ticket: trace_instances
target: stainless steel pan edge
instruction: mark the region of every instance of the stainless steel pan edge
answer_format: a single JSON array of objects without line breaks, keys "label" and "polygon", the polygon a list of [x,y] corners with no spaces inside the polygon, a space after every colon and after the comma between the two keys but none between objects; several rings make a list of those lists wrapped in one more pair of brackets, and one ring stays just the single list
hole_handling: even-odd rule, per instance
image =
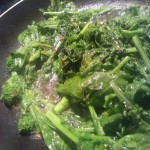
[{"label": "stainless steel pan edge", "polygon": [[[7,79],[8,75],[6,68],[6,59],[10,52],[14,50],[18,47],[17,37],[20,32],[27,28],[27,25],[31,24],[32,21],[36,21],[42,18],[40,11],[39,13],[39,8],[47,8],[50,2],[50,0],[22,0],[17,4],[10,9],[0,17],[0,94],[1,92],[1,87],[5,80]],[[0,150],[46,150],[46,148],[41,140],[35,140],[31,139],[28,137],[22,137],[22,136],[18,134],[17,127],[17,115],[18,115],[16,110],[12,110],[14,111],[8,109],[4,106],[3,102],[0,102]],[[113,5],[117,6],[128,5],[150,5],[150,0],[132,0],[134,1],[128,0],[73,0],[79,9],[84,7],[87,8],[98,6],[104,6]]]}]

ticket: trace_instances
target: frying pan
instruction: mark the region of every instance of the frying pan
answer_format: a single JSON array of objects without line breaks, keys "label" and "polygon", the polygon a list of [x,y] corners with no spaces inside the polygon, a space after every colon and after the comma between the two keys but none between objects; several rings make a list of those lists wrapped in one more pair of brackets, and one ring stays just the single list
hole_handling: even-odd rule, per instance
[{"label": "frying pan", "polygon": [[[39,11],[39,8],[46,8],[50,4],[50,0],[20,0],[16,5],[0,16],[0,88],[6,79],[7,79],[8,75],[6,68],[6,59],[11,51],[15,50],[19,47],[18,43],[17,38],[20,32],[26,29],[28,25],[32,23],[32,21],[37,21],[42,19],[42,15]],[[4,105],[3,102],[0,102],[0,150],[46,150],[46,148],[42,140],[36,140],[29,137],[22,136],[18,133],[17,128],[17,122],[18,114],[16,109],[14,110],[7,109]],[[148,0],[135,0],[131,2],[131,0],[117,0],[119,1],[113,0],[73,0],[73,1],[77,6],[79,8],[88,7],[94,7],[99,5],[101,6],[106,5],[117,5],[115,6],[124,5],[150,5],[150,1]],[[1,87],[0,89],[0,94],[1,92]]]}]

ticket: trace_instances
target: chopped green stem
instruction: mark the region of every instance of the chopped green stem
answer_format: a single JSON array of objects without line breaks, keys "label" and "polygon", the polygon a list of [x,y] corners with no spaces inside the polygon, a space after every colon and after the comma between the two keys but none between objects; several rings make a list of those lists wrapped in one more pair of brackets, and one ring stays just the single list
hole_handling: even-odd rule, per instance
[{"label": "chopped green stem", "polygon": [[30,63],[36,60],[40,57],[40,51],[39,50],[35,52],[29,59],[29,61]]},{"label": "chopped green stem", "polygon": [[145,78],[148,78],[148,75],[144,69],[139,62],[134,63],[136,64],[137,68],[139,68],[140,73],[143,75],[144,75]]},{"label": "chopped green stem", "polygon": [[84,34],[88,28],[91,23],[90,20],[84,27],[79,34],[79,36]]},{"label": "chopped green stem", "polygon": [[111,72],[113,74],[120,70],[130,59],[130,57],[128,56],[126,57],[121,61],[119,65],[114,68]]},{"label": "chopped green stem", "polygon": [[91,14],[92,13],[94,17],[94,13],[99,14],[97,15],[102,15],[107,13],[113,10],[111,9],[113,8],[104,8],[106,9],[98,8],[93,8],[95,9],[87,10],[77,11],[63,12],[51,11],[53,12],[45,12],[42,14],[52,16],[58,16],[62,14],[77,15],[79,15],[83,13]]},{"label": "chopped green stem", "polygon": [[122,30],[123,33],[128,36],[133,36],[139,34],[143,34],[145,32],[142,30],[131,30],[133,31],[126,30]]},{"label": "chopped green stem", "polygon": [[141,41],[138,36],[133,36],[133,40],[134,44],[137,48],[144,62],[147,67],[147,68],[150,72],[150,58],[149,60],[148,56],[145,51],[142,45]]},{"label": "chopped green stem", "polygon": [[59,103],[58,102],[54,108],[55,113],[59,114],[60,113],[69,108],[70,104],[70,103],[66,97],[63,97],[61,101]]},{"label": "chopped green stem", "polygon": [[41,55],[49,57],[50,55],[51,54],[47,51],[41,51]]},{"label": "chopped green stem", "polygon": [[46,113],[46,117],[50,120],[55,127],[56,128],[62,132],[64,134],[71,140],[76,144],[78,144],[80,140],[78,140],[80,139],[76,136],[63,125],[61,119],[51,110]]},{"label": "chopped green stem", "polygon": [[97,135],[105,135],[105,134],[102,127],[97,115],[93,106],[89,105],[88,107],[91,115],[91,119],[92,118],[95,130],[97,133]]},{"label": "chopped green stem", "polygon": [[113,80],[112,82],[111,80],[110,85],[118,97],[122,103],[123,103],[128,107],[126,108],[137,110],[137,107],[136,109],[135,105],[132,104],[131,100],[128,99],[124,94],[124,93]]},{"label": "chopped green stem", "polygon": [[136,21],[129,29],[130,30],[132,30],[136,28],[138,24],[143,23],[141,22],[149,21],[150,19],[150,18],[146,17],[145,18],[141,18]]},{"label": "chopped green stem", "polygon": [[32,47],[35,47],[33,48],[40,46],[51,48],[51,46],[47,44],[38,43],[34,43],[33,45],[32,43]]},{"label": "chopped green stem", "polygon": [[44,12],[44,15],[54,16],[58,16],[62,14],[76,15],[78,15],[80,13],[77,11],[73,12]]},{"label": "chopped green stem", "polygon": [[95,141],[95,142],[98,141],[112,141],[113,143],[113,139],[111,137],[102,135],[101,136],[97,136],[92,134],[89,134],[89,138]]},{"label": "chopped green stem", "polygon": [[87,133],[91,133],[95,132],[95,129],[92,127],[88,127],[90,128],[75,128],[76,131],[81,132]]},{"label": "chopped green stem", "polygon": [[136,48],[137,47],[133,47],[131,48],[127,48],[125,51],[125,53],[134,53],[138,52]]}]

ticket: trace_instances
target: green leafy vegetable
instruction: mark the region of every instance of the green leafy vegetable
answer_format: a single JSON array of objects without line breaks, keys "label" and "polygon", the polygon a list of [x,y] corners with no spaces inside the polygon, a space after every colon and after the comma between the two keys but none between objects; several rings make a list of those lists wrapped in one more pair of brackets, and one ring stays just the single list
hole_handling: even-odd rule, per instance
[{"label": "green leafy vegetable", "polygon": [[44,141],[49,150],[78,150],[106,150],[137,149],[142,150],[149,149],[150,114],[150,18],[150,8],[146,6],[129,6],[117,8],[115,7],[100,7],[88,9],[78,10],[73,2],[56,0],[51,0],[51,4],[47,10],[41,10],[45,19],[39,22],[34,22],[24,31],[17,37],[20,44],[20,48],[10,54],[7,60],[7,68],[10,74],[10,78],[3,84],[1,98],[5,104],[11,107],[15,105],[20,105],[20,112],[18,124],[18,131],[23,135],[27,135],[39,133]]},{"label": "green leafy vegetable", "polygon": [[23,115],[19,117],[18,128],[19,133],[24,134],[28,134],[32,132],[34,127],[34,121],[32,117],[33,116],[27,115],[23,116],[25,115]]},{"label": "green leafy vegetable", "polygon": [[20,102],[23,92],[23,89],[24,81],[16,72],[12,72],[11,76],[10,77],[5,83],[2,87],[2,93],[1,97],[4,101],[4,103],[10,107],[13,105],[14,105]]}]

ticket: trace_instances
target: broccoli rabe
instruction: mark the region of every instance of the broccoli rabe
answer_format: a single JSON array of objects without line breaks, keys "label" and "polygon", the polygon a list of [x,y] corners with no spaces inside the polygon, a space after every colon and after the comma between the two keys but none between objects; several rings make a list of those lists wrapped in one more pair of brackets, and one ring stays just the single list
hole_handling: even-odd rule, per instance
[{"label": "broccoli rabe", "polygon": [[[20,120],[19,121],[19,131],[24,131],[25,133],[31,129],[30,127],[34,127],[33,124],[31,116],[28,116],[29,111],[30,113],[35,120],[36,121],[35,126],[39,128],[42,135],[44,139],[45,143],[49,149],[60,149],[60,148],[64,150],[68,149],[75,149],[73,150],[80,148],[81,146],[83,150],[87,148],[86,143],[87,145],[87,141],[89,142],[88,146],[92,148],[96,148],[97,146],[106,147],[102,144],[106,143],[107,147],[111,147],[110,143],[114,142],[112,138],[108,136],[99,136],[91,135],[88,133],[83,133],[85,132],[80,133],[74,128],[67,123],[64,119],[62,115],[59,115],[55,113],[54,108],[54,104],[53,104],[49,101],[44,100],[35,92],[39,92],[35,89],[31,89],[29,90],[25,90],[22,103],[23,108],[26,110],[26,116],[21,116]],[[62,108],[57,108],[58,112],[60,112]],[[30,117],[31,121],[27,121]],[[24,125],[26,124],[27,128]],[[62,132],[61,133],[61,134],[58,133]],[[52,144],[56,143],[55,144],[55,145]],[[100,141],[98,140],[101,139]]]},{"label": "broccoli rabe", "polygon": [[19,118],[18,126],[18,130],[20,134],[25,135],[30,134],[33,130],[35,126],[35,122],[33,118],[29,113],[29,115],[25,114],[26,115],[20,115]]},{"label": "broccoli rabe", "polygon": [[6,62],[7,70],[11,72],[11,71],[15,71],[16,69],[16,67],[14,62],[14,58],[11,54],[7,59],[7,64]]},{"label": "broccoli rabe", "polygon": [[[146,132],[150,131],[150,106],[149,102],[150,96],[150,50],[150,34],[149,30],[150,24],[150,8],[143,6],[133,6],[117,8],[113,6],[111,7],[101,7],[89,9],[78,10],[72,2],[56,0],[52,0],[51,5],[46,11],[42,10],[45,20],[38,23],[34,22],[23,32],[18,36],[21,47],[10,55],[7,60],[7,68],[12,75],[6,82],[2,88],[2,98],[7,105],[11,106],[20,102],[21,111],[19,116],[18,127],[18,131],[23,135],[33,133],[38,130],[49,150],[78,150],[96,150],[139,149],[149,148],[148,139],[150,136]],[[140,141],[141,137],[145,145],[144,147]]]},{"label": "broccoli rabe", "polygon": [[1,99],[3,99],[5,104],[9,106],[10,108],[13,105],[18,104],[21,99],[23,91],[23,87],[24,83],[23,79],[15,72],[12,72],[11,76],[10,77],[5,83],[2,87],[2,92]]}]

